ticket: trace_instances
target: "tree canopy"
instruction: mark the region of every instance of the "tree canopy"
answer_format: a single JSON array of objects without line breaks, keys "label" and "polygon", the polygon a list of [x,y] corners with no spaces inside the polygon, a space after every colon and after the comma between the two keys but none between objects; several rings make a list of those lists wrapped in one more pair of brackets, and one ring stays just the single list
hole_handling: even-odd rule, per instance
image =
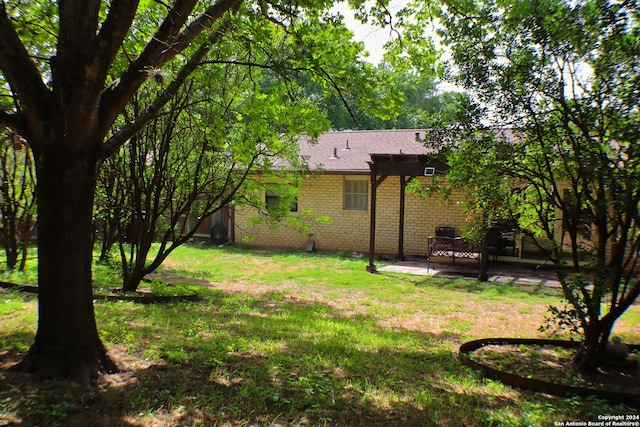
[{"label": "tree canopy", "polygon": [[[294,190],[298,177],[306,169],[296,143],[302,135],[316,135],[327,129],[327,121],[314,103],[303,97],[294,82],[280,81],[270,68],[256,69],[249,67],[232,70],[233,65],[212,60],[194,71],[174,98],[122,149],[106,161],[100,175],[97,201],[101,229],[102,252],[101,259],[105,259],[114,242],[118,243],[124,279],[123,291],[134,291],[144,276],[154,271],[176,247],[189,241],[207,217],[230,206],[237,206],[248,202],[260,204],[254,196],[255,187],[277,180]],[[128,123],[136,120],[163,85],[152,81],[145,84],[146,91],[135,96],[125,111],[124,121]],[[286,162],[287,168],[273,167]],[[160,245],[151,252],[153,242]],[[257,174],[260,182],[252,182]],[[263,53],[254,53],[257,60]],[[260,58],[266,63],[270,58]]]},{"label": "tree canopy", "polygon": [[[68,0],[57,2],[7,0],[0,2],[0,68],[1,74],[0,121],[24,137],[33,151],[37,178],[38,220],[39,318],[35,342],[19,367],[43,377],[72,378],[84,384],[99,371],[117,369],[99,339],[94,318],[91,277],[94,197],[98,172],[104,161],[116,153],[157,115],[196,69],[207,63],[227,64],[226,73],[211,78],[225,79],[240,69],[269,70],[284,84],[283,90],[296,85],[296,74],[307,74],[326,89],[360,93],[359,102],[371,102],[377,82],[370,65],[361,61],[362,45],[352,41],[340,18],[329,13],[332,2],[307,0],[293,2],[225,0],[214,1],[178,0],[169,3],[150,0],[130,1]],[[121,120],[127,107],[146,82],[152,80],[163,87],[133,121]],[[223,116],[210,123],[210,128],[224,136],[227,122]],[[250,123],[257,131],[256,137],[277,141],[274,133],[266,134],[259,131],[264,122],[257,120]],[[249,72],[246,79],[257,87],[262,83]],[[350,6],[364,8],[363,2],[355,1]],[[259,117],[258,102],[254,113]]]},{"label": "tree canopy", "polygon": [[450,70],[456,82],[471,93],[476,104],[465,124],[454,131],[434,133],[437,143],[447,142],[451,169],[450,185],[467,186],[471,209],[485,218],[485,228],[501,217],[515,218],[524,232],[538,239],[548,259],[555,265],[564,290],[565,304],[551,309],[556,326],[568,326],[582,334],[583,344],[574,361],[579,369],[592,370],[604,361],[606,345],[614,323],[640,294],[637,266],[639,244],[640,170],[638,162],[640,120],[638,108],[640,101],[640,11],[637,2],[544,0],[534,1],[491,1],[473,2],[446,1],[442,5],[428,4],[417,17],[427,19],[437,15],[443,41],[451,52],[453,63]]}]

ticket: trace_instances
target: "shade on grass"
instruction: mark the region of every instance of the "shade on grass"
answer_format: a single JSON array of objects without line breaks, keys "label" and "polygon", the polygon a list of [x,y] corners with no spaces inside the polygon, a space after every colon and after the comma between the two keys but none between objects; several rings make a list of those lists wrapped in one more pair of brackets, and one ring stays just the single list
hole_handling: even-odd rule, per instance
[{"label": "shade on grass", "polygon": [[[365,273],[365,261],[346,257],[252,251],[244,248],[211,249],[184,247],[170,258],[160,273],[165,279],[174,278],[198,288],[202,302],[143,305],[126,302],[95,303],[100,335],[127,368],[124,373],[104,377],[104,385],[89,397],[55,392],[56,388],[24,388],[22,400],[11,386],[17,380],[8,373],[0,373],[0,412],[33,424],[92,425],[286,425],[422,426],[427,425],[543,425],[561,420],[591,420],[601,413],[633,413],[631,408],[612,408],[600,402],[558,398],[521,392],[488,380],[460,364],[455,354],[462,341],[489,335],[535,337],[548,305],[558,300],[550,292],[521,289],[501,284],[479,284],[473,281]],[[0,323],[3,362],[27,348],[33,338],[36,304],[32,296],[3,292]],[[635,306],[615,328],[628,341],[640,342],[639,310]]]}]

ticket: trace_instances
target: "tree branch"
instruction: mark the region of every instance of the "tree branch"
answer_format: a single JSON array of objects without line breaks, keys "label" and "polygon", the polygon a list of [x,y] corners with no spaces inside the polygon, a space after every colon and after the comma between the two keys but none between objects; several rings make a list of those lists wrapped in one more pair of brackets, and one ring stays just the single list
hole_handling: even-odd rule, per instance
[{"label": "tree branch", "polygon": [[[59,25],[56,63],[60,63],[66,70],[69,66],[76,65],[79,59],[78,54],[89,54],[91,44],[95,37],[98,26],[100,4],[100,0],[65,0],[59,2]],[[83,69],[77,70],[73,69],[71,73],[84,73]]]},{"label": "tree branch", "polygon": [[220,28],[210,35],[208,43],[201,45],[197,51],[182,68],[178,74],[163,93],[134,121],[124,126],[110,137],[102,146],[101,157],[105,158],[109,157],[123,144],[136,133],[144,127],[171,99],[178,91],[182,85],[195,69],[200,65],[202,60],[212,47],[226,32],[230,26],[228,20]]},{"label": "tree branch", "polygon": [[22,135],[20,127],[19,119],[22,117],[19,115],[10,113],[6,111],[0,110],[0,123],[3,124],[9,128],[15,130],[18,134]]},{"label": "tree branch", "polygon": [[[204,30],[210,27],[227,12],[240,6],[243,0],[221,0],[213,5],[189,24],[181,32],[180,30],[188,18],[197,0],[178,0],[152,39],[137,59],[132,62],[121,78],[105,90],[100,105],[101,134],[105,135],[130,98],[148,77],[150,71],[160,67],[186,48],[192,40]],[[191,59],[183,70],[192,67],[191,72],[196,66]],[[199,56],[204,46],[195,55]],[[210,46],[205,48],[205,52],[209,50]]]},{"label": "tree branch", "polygon": [[88,65],[96,72],[96,82],[104,82],[108,73],[110,67],[122,43],[132,24],[139,2],[138,0],[113,0],[110,7],[108,16],[104,22],[100,31],[94,40],[92,49],[93,55]]},{"label": "tree branch", "polygon": [[[51,93],[43,82],[39,71],[16,32],[7,14],[4,1],[0,5],[0,69],[13,91],[20,100],[19,108],[23,110],[14,115],[6,113],[0,114],[0,120],[10,126],[15,127],[18,132],[29,139],[31,144],[42,139],[42,135],[27,135],[27,126],[20,126],[23,118],[33,123],[41,123],[47,121],[47,104],[51,99]],[[31,129],[36,129],[40,126],[32,126]]]}]

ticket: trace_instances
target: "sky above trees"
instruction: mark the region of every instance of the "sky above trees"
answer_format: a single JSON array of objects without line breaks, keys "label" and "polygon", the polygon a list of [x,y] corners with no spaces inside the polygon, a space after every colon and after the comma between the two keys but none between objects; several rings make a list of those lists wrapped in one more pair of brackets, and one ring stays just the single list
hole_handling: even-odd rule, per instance
[{"label": "sky above trees", "polygon": [[[384,44],[393,36],[390,29],[377,27],[372,25],[363,23],[355,18],[353,11],[349,9],[348,5],[344,2],[340,2],[335,5],[332,10],[337,11],[344,15],[345,19],[345,23],[348,28],[353,31],[355,40],[364,43],[366,49],[369,53],[368,61],[374,64],[380,63],[384,53]],[[403,0],[390,1],[389,11],[395,12],[407,2]]]}]

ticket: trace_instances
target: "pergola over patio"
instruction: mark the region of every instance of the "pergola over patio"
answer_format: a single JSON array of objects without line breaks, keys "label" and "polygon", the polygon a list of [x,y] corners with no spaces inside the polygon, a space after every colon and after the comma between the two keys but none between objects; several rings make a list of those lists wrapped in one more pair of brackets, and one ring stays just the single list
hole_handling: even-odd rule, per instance
[{"label": "pergola over patio", "polygon": [[371,181],[371,205],[370,228],[369,263],[366,270],[372,273],[376,271],[375,262],[376,207],[376,197],[377,189],[389,176],[398,176],[400,180],[400,198],[398,252],[398,259],[404,259],[404,231],[405,197],[407,178],[422,176],[431,176],[445,172],[449,169],[445,162],[434,160],[432,155],[424,154],[370,154],[371,161],[369,162]]}]

